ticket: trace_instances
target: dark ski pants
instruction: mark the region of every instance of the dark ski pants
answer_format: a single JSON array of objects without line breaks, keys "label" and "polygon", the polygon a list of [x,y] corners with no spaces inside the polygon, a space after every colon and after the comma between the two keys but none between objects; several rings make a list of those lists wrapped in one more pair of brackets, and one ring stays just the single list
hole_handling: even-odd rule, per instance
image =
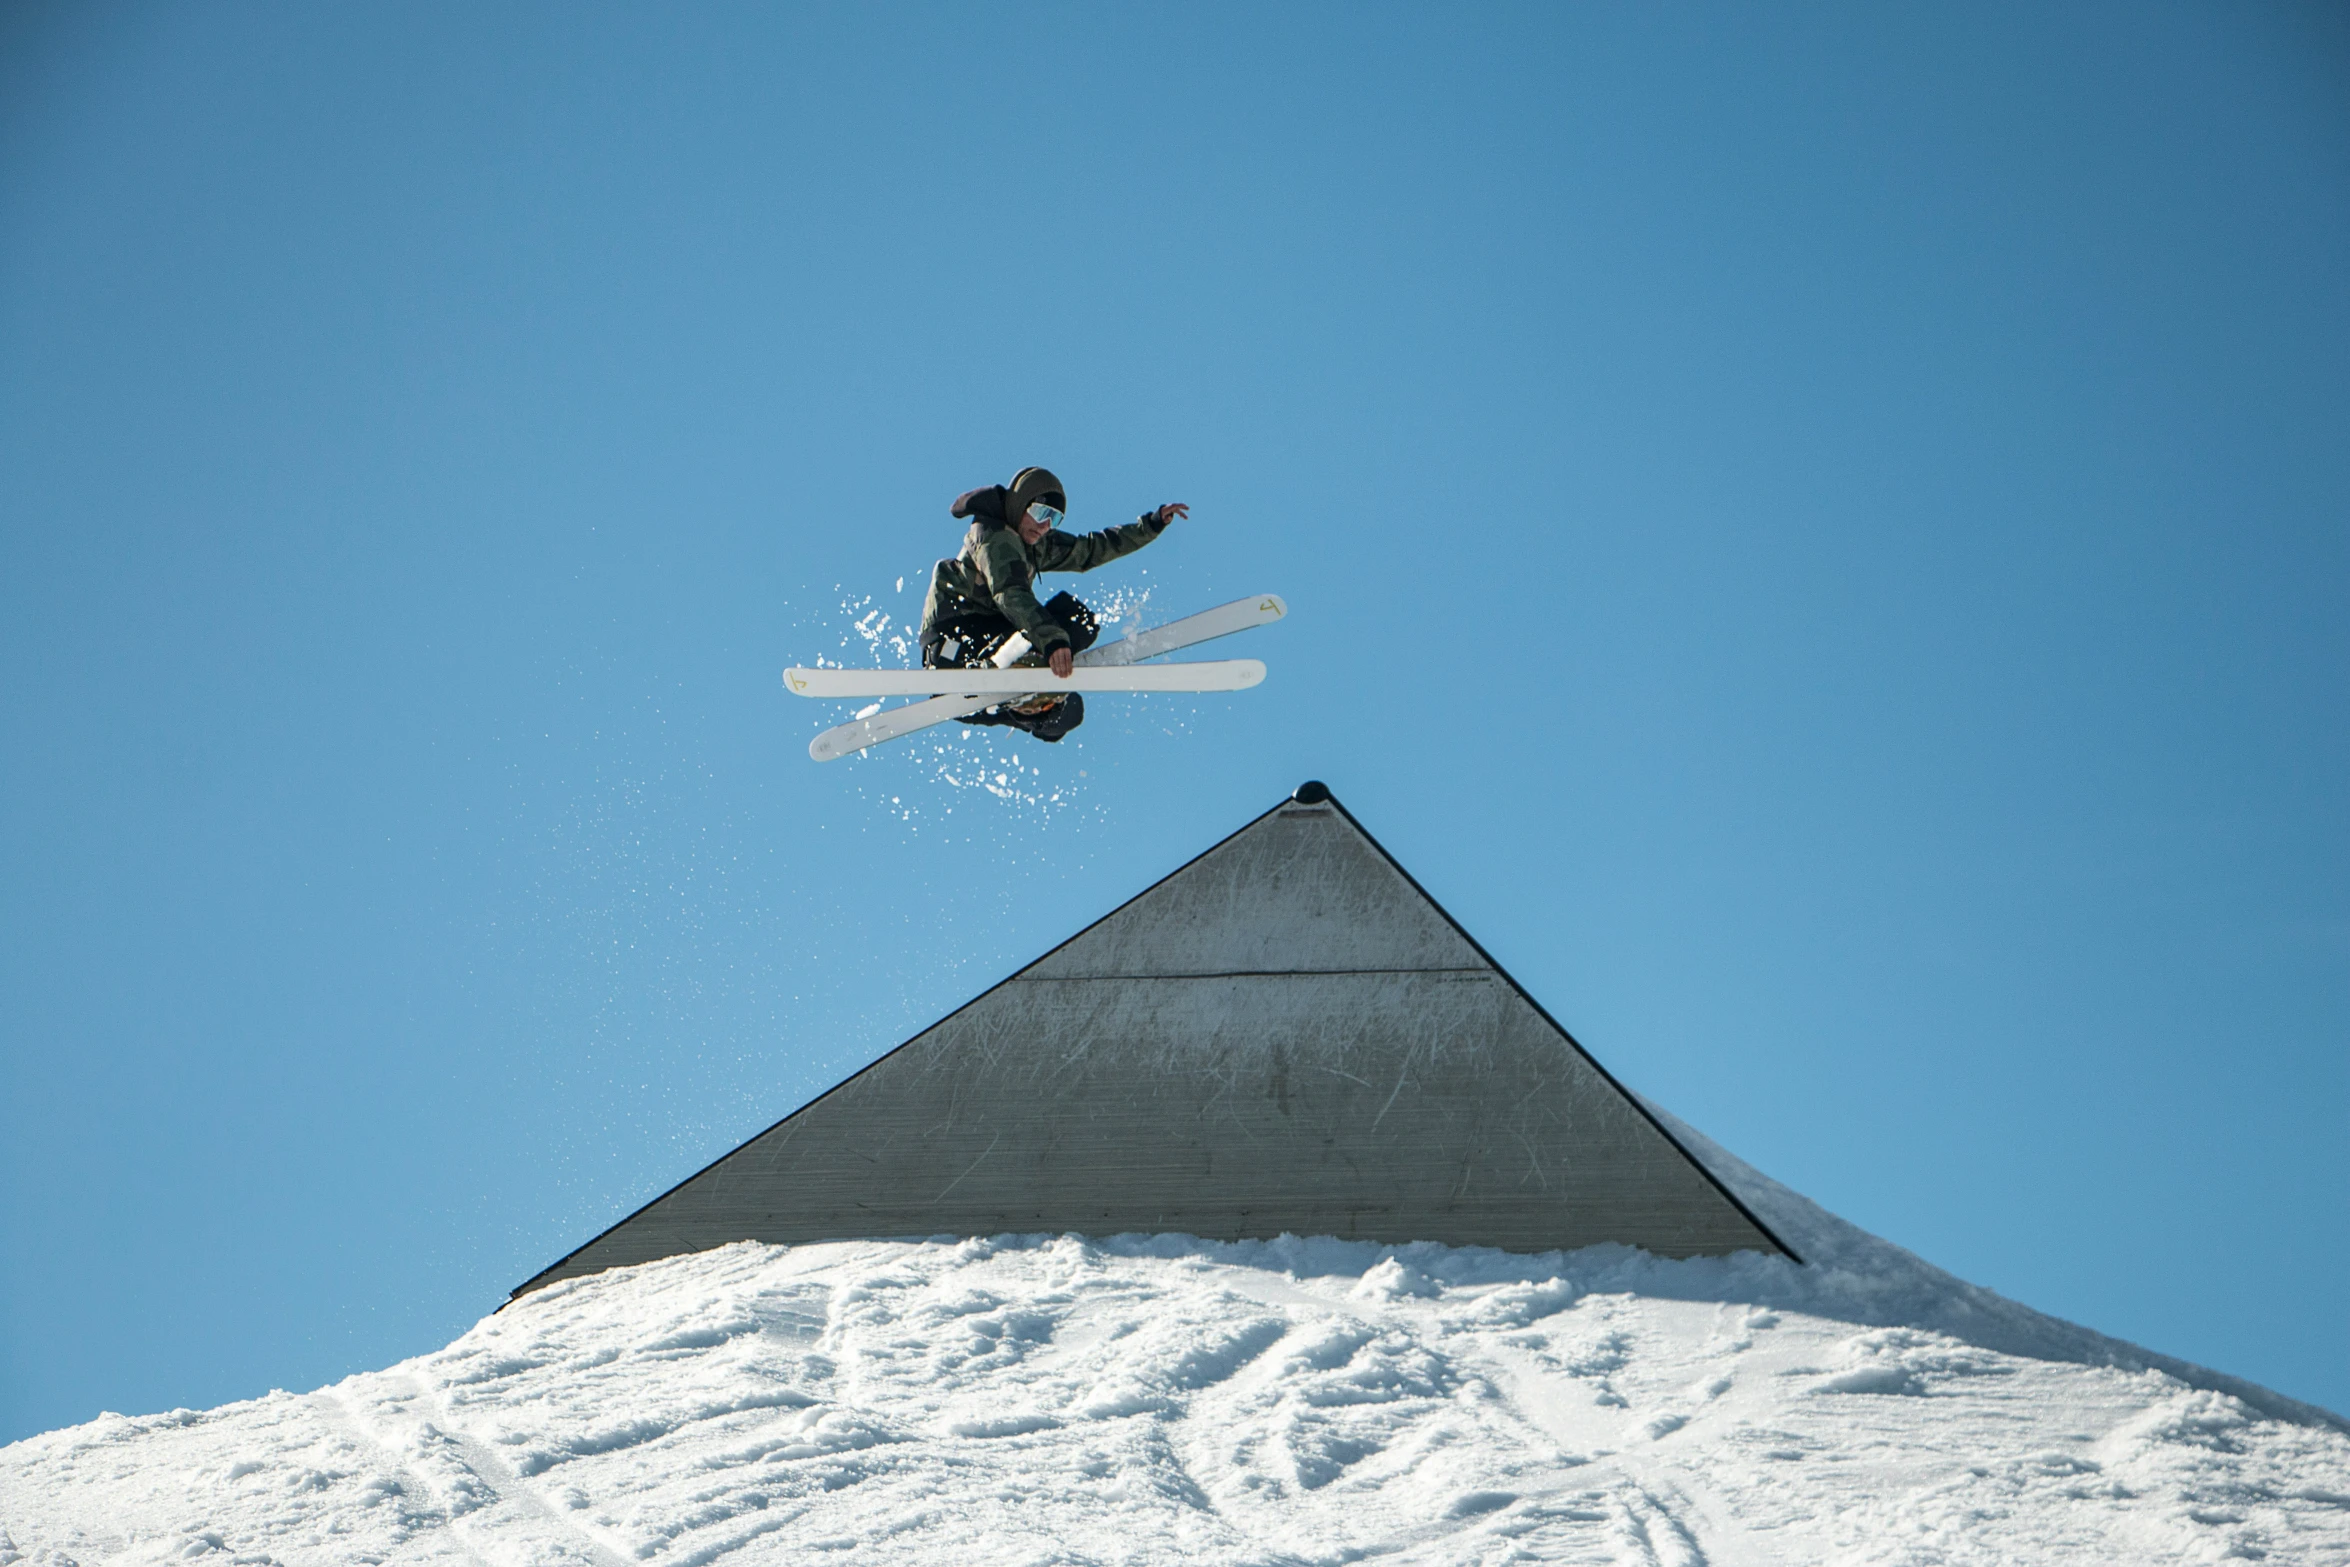
[{"label": "dark ski pants", "polygon": [[[1016,631],[1009,620],[991,610],[974,610],[941,619],[922,642],[922,662],[926,668],[975,667],[986,664]],[[1084,722],[1084,706],[1081,694],[1070,693],[1048,710],[1025,715],[999,705],[958,720],[967,724],[1011,726],[1031,733],[1041,740],[1054,743]],[[1062,591],[1041,606],[1045,614],[1068,631],[1072,652],[1083,652],[1099,638],[1100,619],[1074,595]]]}]

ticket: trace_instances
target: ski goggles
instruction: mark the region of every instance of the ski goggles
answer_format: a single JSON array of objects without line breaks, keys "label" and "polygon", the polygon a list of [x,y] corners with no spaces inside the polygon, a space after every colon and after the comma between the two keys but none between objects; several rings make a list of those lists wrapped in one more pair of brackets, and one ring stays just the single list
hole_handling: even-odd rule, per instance
[{"label": "ski goggles", "polygon": [[1049,529],[1056,528],[1065,520],[1064,512],[1041,501],[1031,503],[1027,510],[1027,517]]}]

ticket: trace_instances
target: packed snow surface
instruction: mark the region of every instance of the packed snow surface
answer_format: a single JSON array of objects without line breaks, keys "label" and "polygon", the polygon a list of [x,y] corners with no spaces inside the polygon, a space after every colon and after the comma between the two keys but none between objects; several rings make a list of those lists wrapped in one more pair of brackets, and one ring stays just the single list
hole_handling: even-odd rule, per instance
[{"label": "packed snow surface", "polygon": [[110,1562],[843,1563],[1644,1563],[2350,1563],[2350,1435],[2327,1412],[2106,1339],[1969,1286],[1825,1213],[1692,1138],[1808,1264],[1758,1256],[1670,1262],[1614,1247],[1545,1256],[1288,1239],[1235,1245],[1172,1237],[1038,1237],[729,1248],[554,1285],[485,1320],[446,1349],[318,1391],[136,1419],[112,1416],[0,1449],[0,1565]]}]

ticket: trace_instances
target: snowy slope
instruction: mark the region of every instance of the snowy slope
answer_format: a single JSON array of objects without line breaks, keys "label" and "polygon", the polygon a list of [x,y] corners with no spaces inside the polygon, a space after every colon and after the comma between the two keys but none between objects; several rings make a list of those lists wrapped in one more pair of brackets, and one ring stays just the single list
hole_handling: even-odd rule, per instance
[{"label": "snowy slope", "polygon": [[607,1563],[1343,1562],[1907,1563],[2350,1562],[2350,1437],[2335,1416],[2032,1313],[1858,1231],[1685,1134],[1811,1265],[1758,1257],[1666,1262],[1614,1247],[1544,1257],[1309,1240],[1227,1246],[1165,1236],[733,1247],[554,1286],[486,1320],[445,1350],[312,1393],[139,1419],[112,1416],[0,1449],[0,1564],[123,1561]]}]

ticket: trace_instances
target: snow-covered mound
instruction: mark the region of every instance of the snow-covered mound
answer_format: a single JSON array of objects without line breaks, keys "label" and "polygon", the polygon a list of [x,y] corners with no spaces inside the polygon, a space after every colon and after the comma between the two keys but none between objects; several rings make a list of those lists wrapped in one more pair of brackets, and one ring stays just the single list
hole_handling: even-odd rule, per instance
[{"label": "snow-covered mound", "polygon": [[0,1449],[0,1564],[120,1561],[618,1563],[877,1561],[912,1564],[1249,1562],[2010,1563],[2350,1562],[2350,1438],[2335,1416],[2045,1317],[1944,1275],[1684,1135],[1810,1262],[1754,1257],[1669,1263],[1616,1247],[1545,1256],[1298,1240],[1230,1245],[1173,1237],[1041,1238],[729,1248],[555,1285],[484,1321],[447,1349],[316,1392],[133,1420],[113,1416]]}]

